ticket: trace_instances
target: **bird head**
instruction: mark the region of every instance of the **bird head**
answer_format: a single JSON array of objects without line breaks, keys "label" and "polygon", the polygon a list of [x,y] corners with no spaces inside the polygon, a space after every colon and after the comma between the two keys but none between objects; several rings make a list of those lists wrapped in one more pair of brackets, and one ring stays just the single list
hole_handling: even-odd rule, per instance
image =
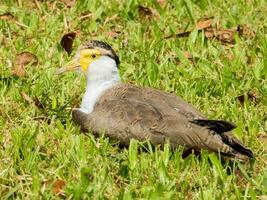
[{"label": "bird head", "polygon": [[87,75],[87,74],[91,73],[88,71],[97,71],[99,74],[99,71],[104,70],[102,66],[110,66],[108,65],[116,66],[117,69],[118,67],[120,62],[118,57],[115,52],[110,45],[104,42],[96,40],[91,40],[85,44],[80,47],[77,51],[75,58],[69,62],[61,68],[57,70],[56,74],[61,74],[66,72],[69,71],[80,71]]}]

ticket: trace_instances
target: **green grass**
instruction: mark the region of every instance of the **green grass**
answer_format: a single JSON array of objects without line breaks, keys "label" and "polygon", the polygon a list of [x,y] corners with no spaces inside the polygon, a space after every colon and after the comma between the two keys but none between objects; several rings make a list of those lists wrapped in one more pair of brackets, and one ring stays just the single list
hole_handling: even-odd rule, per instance
[{"label": "green grass", "polygon": [[[17,23],[11,20],[0,20],[0,169],[0,199],[58,199],[62,198],[77,199],[205,199],[258,199],[267,195],[267,117],[267,34],[267,4],[265,0],[237,1],[208,1],[170,0],[163,9],[154,1],[92,1],[85,3],[78,1],[70,8],[60,1],[35,1],[22,1],[2,0],[0,4],[0,15],[8,12],[15,16]],[[149,86],[177,94],[198,108],[210,118],[218,118],[235,122],[238,126],[233,133],[255,152],[256,159],[254,165],[235,163],[234,173],[227,173],[229,167],[223,166],[217,156],[203,152],[200,159],[194,156],[182,159],[182,150],[171,151],[168,145],[153,151],[149,145],[145,148],[139,148],[143,145],[133,141],[128,149],[121,149],[115,142],[103,137],[97,138],[92,135],[87,136],[81,133],[79,128],[71,121],[70,108],[78,106],[85,88],[84,78],[76,74],[67,74],[59,78],[54,75],[55,70],[70,59],[60,46],[61,37],[70,30],[79,32],[74,42],[74,48],[89,39],[97,39],[106,41],[111,44],[118,53],[121,60],[120,71],[123,81],[145,86]],[[192,30],[200,18],[213,16],[220,22],[220,26],[225,29],[245,25],[254,33],[254,37],[246,37],[235,34],[235,44],[231,47],[215,39],[206,39],[203,32],[194,30],[188,37],[164,39],[165,37],[183,30]],[[11,67],[16,55],[26,50],[36,55],[39,62],[36,67],[27,66],[27,77],[21,78],[12,75]],[[138,5],[149,6],[156,10],[160,17],[152,16],[147,20],[138,15]],[[30,104],[21,97],[20,92],[28,94],[32,99],[38,98],[44,108]],[[107,33],[113,30],[120,31],[116,39],[110,38]],[[184,55],[183,51],[189,51],[193,58],[188,60]],[[256,103],[247,96],[250,91],[256,96]],[[243,105],[235,98],[244,94]],[[64,188],[56,185],[59,180],[65,184]],[[61,194],[56,194],[57,187],[62,189]],[[91,13],[90,17],[83,19],[79,18]]]}]

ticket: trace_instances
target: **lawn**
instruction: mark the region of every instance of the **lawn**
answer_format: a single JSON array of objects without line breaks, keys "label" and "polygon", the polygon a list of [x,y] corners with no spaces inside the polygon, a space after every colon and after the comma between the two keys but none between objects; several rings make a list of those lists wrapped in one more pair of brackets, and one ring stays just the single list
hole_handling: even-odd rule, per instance
[{"label": "lawn", "polygon": [[[56,0],[52,1],[28,0],[1,0],[0,5],[0,193],[0,199],[196,199],[267,199],[267,46],[267,2],[263,0],[196,1],[184,0],[156,0],[146,1],[130,0],[92,1]],[[228,162],[222,164],[221,158],[203,151],[201,157],[192,156],[182,159],[182,148],[172,151],[167,144],[162,148],[153,149],[148,145],[132,141],[129,148],[121,148],[118,143],[103,136],[98,138],[91,134],[86,135],[81,132],[79,127],[72,122],[71,109],[79,106],[85,87],[85,77],[75,73],[69,73],[60,77],[55,75],[56,70],[71,59],[79,45],[90,39],[104,40],[114,47],[121,60],[120,73],[124,82],[161,89],[179,95],[203,112],[211,119],[222,119],[234,122],[238,127],[232,132],[254,151],[256,160],[252,163],[234,163],[231,168]],[[67,33],[74,38],[73,45],[61,39]]]}]

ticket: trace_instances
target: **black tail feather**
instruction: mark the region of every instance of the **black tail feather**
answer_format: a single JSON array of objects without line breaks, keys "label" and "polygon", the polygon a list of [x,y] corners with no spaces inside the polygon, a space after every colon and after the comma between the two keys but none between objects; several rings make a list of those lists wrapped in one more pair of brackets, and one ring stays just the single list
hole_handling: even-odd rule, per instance
[{"label": "black tail feather", "polygon": [[230,122],[218,120],[197,119],[196,119],[190,122],[200,126],[205,126],[209,129],[212,130],[217,133],[221,136],[224,143],[228,145],[234,150],[233,154],[239,153],[247,156],[250,158],[253,158],[254,156],[253,152],[249,149],[242,145],[242,143],[235,137],[230,133],[229,132],[235,128],[236,128],[236,125]]}]

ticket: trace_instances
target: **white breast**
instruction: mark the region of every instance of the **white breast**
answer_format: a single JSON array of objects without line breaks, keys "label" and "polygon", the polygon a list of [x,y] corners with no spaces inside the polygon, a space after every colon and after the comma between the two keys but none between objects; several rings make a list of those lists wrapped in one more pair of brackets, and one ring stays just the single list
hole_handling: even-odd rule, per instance
[{"label": "white breast", "polygon": [[86,91],[85,93],[82,101],[80,110],[87,113],[91,113],[93,110],[95,104],[103,92],[120,82],[120,78],[119,76],[118,69],[114,60],[111,58],[107,56],[101,56],[99,59],[91,63],[92,64],[88,67],[87,76],[87,84]]}]

